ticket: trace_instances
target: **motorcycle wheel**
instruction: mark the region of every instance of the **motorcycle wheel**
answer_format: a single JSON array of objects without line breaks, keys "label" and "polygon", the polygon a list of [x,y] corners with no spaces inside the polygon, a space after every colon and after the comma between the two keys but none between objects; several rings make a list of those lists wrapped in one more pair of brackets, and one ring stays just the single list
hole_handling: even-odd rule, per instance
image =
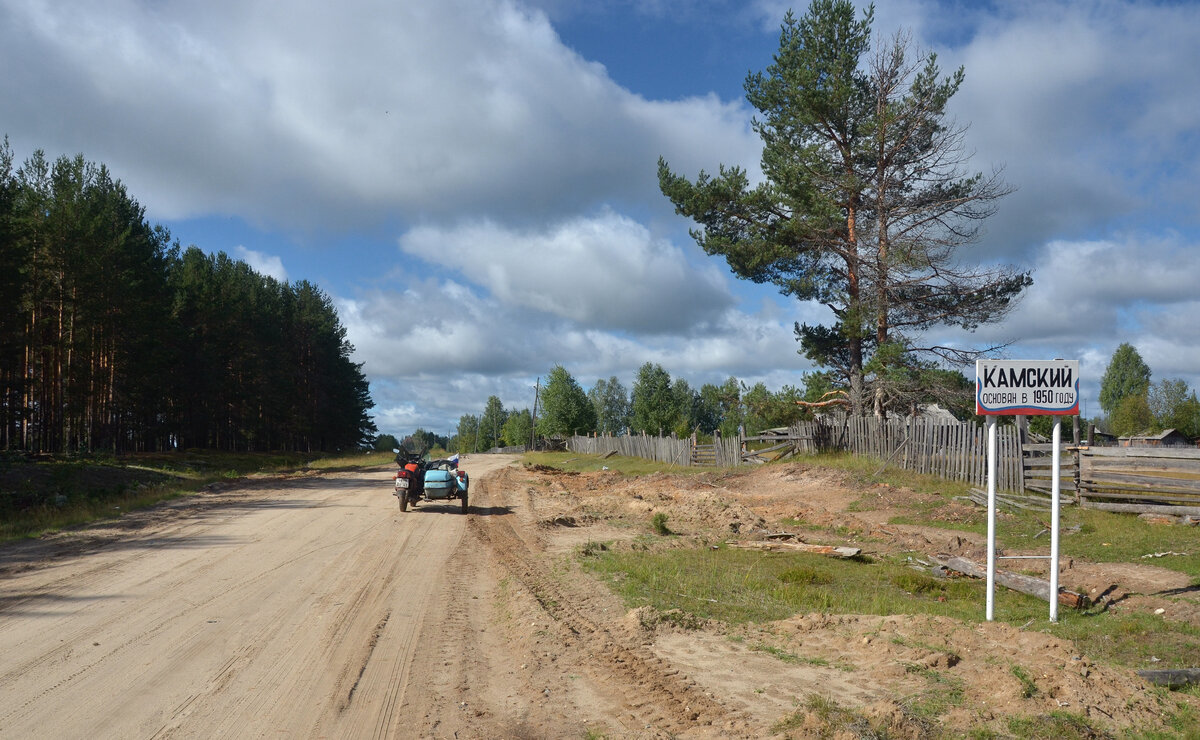
[{"label": "motorcycle wheel", "polygon": [[468,495],[466,491],[461,494],[461,510],[463,514],[469,513]]},{"label": "motorcycle wheel", "polygon": [[402,512],[406,512],[408,505],[408,499],[407,494],[402,494],[397,497],[399,501],[399,507]]}]

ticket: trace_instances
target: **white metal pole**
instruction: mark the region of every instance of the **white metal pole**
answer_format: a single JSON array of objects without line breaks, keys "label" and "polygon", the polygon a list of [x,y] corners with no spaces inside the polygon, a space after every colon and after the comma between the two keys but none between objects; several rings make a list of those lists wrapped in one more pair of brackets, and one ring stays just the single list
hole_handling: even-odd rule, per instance
[{"label": "white metal pole", "polygon": [[996,416],[989,415],[987,419],[987,501],[988,505],[987,524],[986,592],[986,621],[993,621],[994,617],[995,555],[996,551],[995,537],[996,533],[996,491],[997,455]]},{"label": "white metal pole", "polygon": [[1060,505],[1060,482],[1061,460],[1060,448],[1061,436],[1061,416],[1055,416],[1052,435],[1052,498],[1051,531],[1050,578],[1050,596],[1049,617],[1051,622],[1057,622],[1059,563]]}]

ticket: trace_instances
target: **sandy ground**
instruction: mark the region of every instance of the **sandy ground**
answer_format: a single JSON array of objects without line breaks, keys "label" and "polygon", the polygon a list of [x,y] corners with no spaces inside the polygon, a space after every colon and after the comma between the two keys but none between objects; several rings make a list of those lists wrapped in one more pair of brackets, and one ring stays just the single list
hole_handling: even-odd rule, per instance
[{"label": "sandy ground", "polygon": [[[772,726],[816,693],[888,725],[891,737],[924,737],[933,729],[905,715],[904,701],[931,689],[921,667],[951,675],[967,699],[944,720],[946,729],[979,727],[998,717],[1068,709],[1119,729],[1156,727],[1162,706],[1132,672],[1105,668],[1044,633],[997,624],[969,625],[936,618],[804,615],[768,625],[731,630],[723,625],[680,625],[648,609],[630,611],[582,572],[569,553],[582,542],[632,537],[629,521],[645,522],[654,511],[669,512],[672,529],[703,535],[752,532],[788,516],[844,524],[850,532],[888,531],[894,546],[970,554],[982,544],[937,529],[885,527],[885,509],[903,508],[917,494],[883,487],[876,511],[846,512],[863,494],[832,475],[793,464],[734,474],[626,479],[606,472],[574,476],[519,469],[511,457],[478,455],[463,461],[472,478],[472,514],[431,503],[402,514],[390,492],[390,469],[252,481],[123,517],[115,522],[0,549],[0,738],[272,737],[367,738],[772,737]],[[1178,579],[1168,571],[1150,566],[1121,578],[1149,589]],[[1080,568],[1063,584],[1086,588],[1113,575]],[[1019,662],[1040,689],[1031,700],[1007,667]],[[807,659],[787,663],[752,645],[769,645]]]}]

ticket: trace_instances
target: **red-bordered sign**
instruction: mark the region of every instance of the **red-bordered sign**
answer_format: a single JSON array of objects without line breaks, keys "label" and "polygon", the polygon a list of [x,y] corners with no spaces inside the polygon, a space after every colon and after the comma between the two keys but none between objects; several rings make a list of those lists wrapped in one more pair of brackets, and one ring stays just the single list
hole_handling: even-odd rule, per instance
[{"label": "red-bordered sign", "polygon": [[1032,361],[1028,360],[978,360],[976,364],[976,413],[980,415],[1077,415],[1079,411],[1079,362],[1075,360]]}]

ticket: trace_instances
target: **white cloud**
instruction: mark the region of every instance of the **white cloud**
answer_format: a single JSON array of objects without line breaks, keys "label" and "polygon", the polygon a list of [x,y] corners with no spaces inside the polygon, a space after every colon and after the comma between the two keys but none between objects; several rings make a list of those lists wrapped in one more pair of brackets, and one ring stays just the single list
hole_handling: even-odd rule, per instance
[{"label": "white cloud", "polygon": [[418,227],[401,236],[400,247],[407,253],[432,263],[455,269],[472,282],[486,287],[498,302],[544,312],[584,327],[644,332],[684,331],[730,308],[733,300],[719,271],[711,262],[698,269],[689,264],[683,251],[666,240],[653,237],[645,226],[607,209],[593,218],[579,217],[534,229],[510,230],[488,220],[451,228]]},{"label": "white cloud", "polygon": [[368,0],[340,3],[278,4],[267,0],[152,4],[124,0],[40,2],[10,2],[0,32],[0,96],[16,148],[81,151],[110,165],[161,219],[222,212],[284,229],[327,228],[406,217],[439,219],[465,211],[507,221],[560,216],[608,202],[651,200],[664,212],[670,207],[657,191],[655,161],[664,154],[679,168],[693,171],[704,160],[755,162],[759,151],[743,105],[707,97],[668,102],[647,101],[611,82],[602,66],[585,60],[563,45],[545,15],[510,0],[401,3]]},{"label": "white cloud", "polygon": [[[1121,341],[1132,332],[1150,334],[1191,314],[1186,308],[1196,297],[1196,278],[1200,273],[1200,250],[1176,236],[1166,238],[1129,234],[1102,241],[1051,241],[1040,250],[1033,268],[1035,282],[1009,319],[1002,325],[980,329],[981,337],[995,340],[1007,336],[1025,345],[1063,343],[1082,344],[1088,341]],[[1193,329],[1191,335],[1200,338]]]},{"label": "white cloud", "polygon": [[1087,413],[1098,414],[1098,385],[1115,348],[1124,341],[1136,346],[1157,379],[1180,376],[1193,388],[1200,388],[1200,300],[1196,296],[1196,282],[1200,272],[1200,246],[1176,235],[1158,237],[1129,233],[1100,241],[1052,241],[1038,251],[1033,267],[1035,282],[1009,318],[1001,324],[986,326],[967,338],[982,342],[1013,342],[1007,356],[1039,359],[1058,357],[1082,359],[1083,395],[1091,404]]},{"label": "white cloud", "polygon": [[281,257],[273,255],[268,255],[259,251],[251,250],[242,245],[238,245],[233,248],[237,259],[245,262],[258,273],[271,277],[282,282],[287,282],[288,278],[287,272],[283,265]]},{"label": "white cloud", "polygon": [[[791,321],[799,318],[809,322],[823,320],[824,309],[802,306],[801,315],[782,315],[771,300],[753,314],[729,307],[690,332],[644,335],[590,328],[558,315],[499,300],[453,281],[392,278],[390,288],[368,291],[352,299],[338,299],[337,307],[358,361],[371,379],[378,416],[406,428],[444,426],[466,413],[480,413],[490,395],[498,395],[506,407],[523,408],[531,405],[533,382],[560,363],[587,389],[597,378],[615,376],[630,388],[637,368],[646,362],[659,363],[675,377],[686,378],[696,387],[705,382],[719,382],[732,375],[752,382],[769,379],[774,383],[800,384],[801,373],[811,367],[797,352]],[[405,416],[411,403],[419,409],[416,419]]]},{"label": "white cloud", "polygon": [[1195,223],[1193,205],[1200,197],[1197,158],[1179,156],[1193,147],[1200,124],[1200,52],[1192,37],[1200,22],[1200,5],[1182,4],[1046,2],[1006,6],[989,17],[979,17],[975,35],[961,48],[947,48],[941,56],[945,68],[965,64],[966,81],[953,106],[963,122],[970,124],[967,142],[978,150],[973,167],[986,170],[991,164],[1005,165],[1006,179],[1020,189],[1003,203],[1000,215],[990,222],[990,248],[1010,253],[1025,251],[1044,240],[1120,226],[1151,204],[1164,219],[1180,218]]}]

